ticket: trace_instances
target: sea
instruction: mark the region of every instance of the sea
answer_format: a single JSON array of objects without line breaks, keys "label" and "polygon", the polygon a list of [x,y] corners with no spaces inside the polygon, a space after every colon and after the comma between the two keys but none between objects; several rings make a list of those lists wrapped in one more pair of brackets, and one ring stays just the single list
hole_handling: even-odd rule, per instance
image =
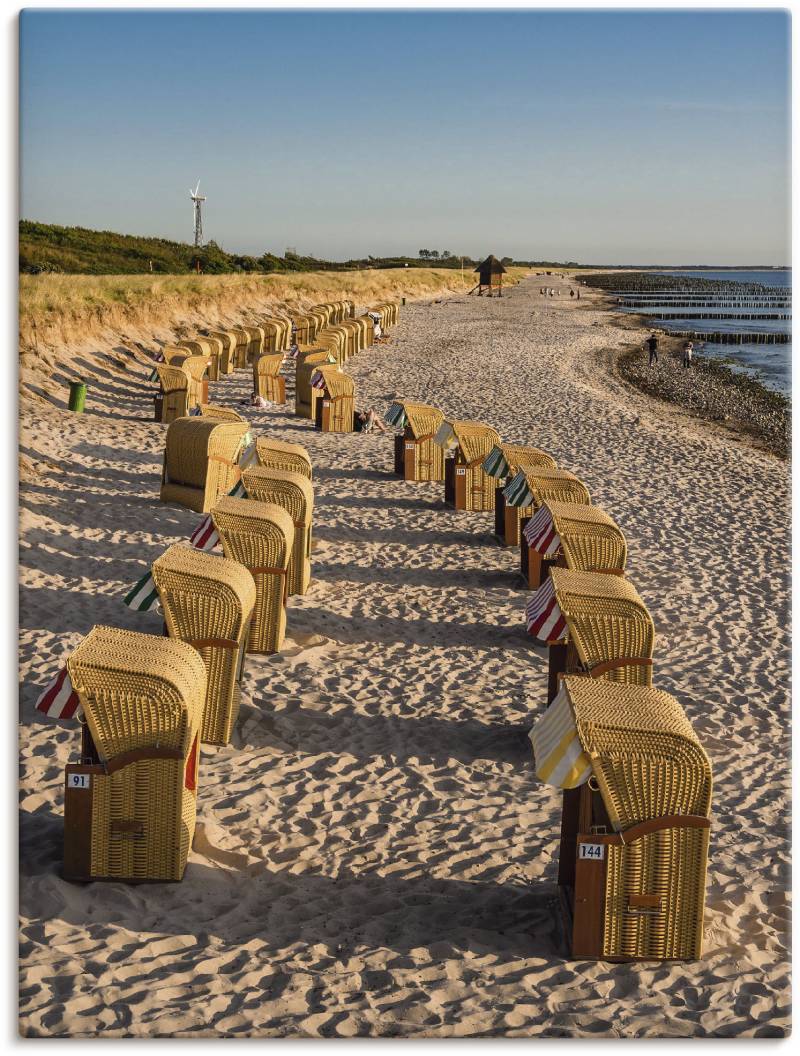
[{"label": "sea", "polygon": [[[742,343],[723,343],[694,339],[695,348],[698,353],[723,359],[730,368],[753,377],[769,388],[788,396],[791,392],[791,343],[767,344],[746,341],[747,335],[772,334],[791,334],[791,269],[753,269],[693,270],[649,272],[676,278],[676,286],[624,298],[623,310],[646,315],[667,312],[677,317],[668,319],[653,318],[654,325],[663,330],[702,333],[731,333],[743,335]],[[712,280],[715,284],[713,289],[704,283],[691,284],[691,279]],[[746,315],[751,318],[730,318],[735,314]]]}]

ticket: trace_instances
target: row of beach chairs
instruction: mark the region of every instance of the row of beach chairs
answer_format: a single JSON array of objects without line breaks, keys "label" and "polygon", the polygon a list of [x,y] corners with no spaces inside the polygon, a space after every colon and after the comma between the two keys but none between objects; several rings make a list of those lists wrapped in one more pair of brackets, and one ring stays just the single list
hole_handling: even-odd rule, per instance
[{"label": "row of beach chairs", "polygon": [[650,612],[626,574],[627,546],[623,532],[607,512],[593,505],[586,485],[546,453],[533,447],[503,444],[497,432],[484,423],[449,420],[437,408],[403,399],[391,405],[386,420],[395,427],[394,470],[406,480],[442,482],[445,501],[461,510],[493,512],[498,543],[520,546],[520,570],[525,586],[534,591],[526,607],[527,632],[548,648],[547,707],[531,732],[537,776],[561,790],[563,797],[558,881],[574,956],[619,960],[697,958],[701,953],[712,778],[709,760],[678,701],[652,685],[655,630]]}]

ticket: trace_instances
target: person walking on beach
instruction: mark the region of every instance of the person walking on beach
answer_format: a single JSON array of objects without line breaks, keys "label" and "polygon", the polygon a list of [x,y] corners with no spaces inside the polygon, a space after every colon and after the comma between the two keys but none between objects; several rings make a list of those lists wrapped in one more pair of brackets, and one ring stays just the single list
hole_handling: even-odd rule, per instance
[{"label": "person walking on beach", "polygon": [[693,350],[693,343],[690,341],[686,341],[683,346],[683,353],[682,364],[684,368],[690,368],[692,364]]},{"label": "person walking on beach", "polygon": [[651,334],[651,336],[646,340],[645,345],[647,347],[649,354],[649,366],[652,367],[658,363],[658,339],[655,334]]}]

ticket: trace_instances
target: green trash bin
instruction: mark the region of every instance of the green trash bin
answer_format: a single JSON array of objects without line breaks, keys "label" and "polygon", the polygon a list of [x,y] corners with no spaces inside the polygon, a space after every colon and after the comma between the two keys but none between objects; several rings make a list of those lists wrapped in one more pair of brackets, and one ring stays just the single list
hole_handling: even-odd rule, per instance
[{"label": "green trash bin", "polygon": [[81,382],[70,382],[70,391],[68,405],[69,410],[78,413],[83,413],[86,399],[87,387],[85,383]]}]

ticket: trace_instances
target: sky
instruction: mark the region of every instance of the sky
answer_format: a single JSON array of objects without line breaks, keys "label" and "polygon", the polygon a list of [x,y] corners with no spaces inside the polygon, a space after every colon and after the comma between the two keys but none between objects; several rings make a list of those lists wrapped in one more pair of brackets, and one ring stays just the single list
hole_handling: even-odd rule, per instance
[{"label": "sky", "polygon": [[193,241],[191,190],[199,180],[204,202],[204,235],[232,253],[282,253],[288,247],[326,259],[417,253],[419,249],[585,263],[786,265],[789,261],[789,16],[779,11],[512,11],[478,12],[59,11],[31,10],[20,16],[21,215],[24,219]]}]

